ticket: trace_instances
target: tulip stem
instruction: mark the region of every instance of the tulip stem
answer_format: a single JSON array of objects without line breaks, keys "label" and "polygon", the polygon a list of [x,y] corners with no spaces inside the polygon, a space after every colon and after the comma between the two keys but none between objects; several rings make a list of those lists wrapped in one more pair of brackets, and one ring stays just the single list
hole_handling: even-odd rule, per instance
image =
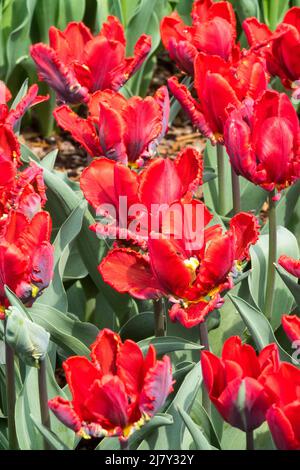
[{"label": "tulip stem", "polygon": [[121,450],[129,450],[129,443],[128,439],[126,440],[121,440],[120,442]]},{"label": "tulip stem", "polygon": [[233,209],[233,215],[235,215],[241,211],[241,203],[240,188],[240,184],[239,177],[236,173],[232,166],[231,168],[232,184]]},{"label": "tulip stem", "polygon": [[269,245],[268,264],[267,279],[264,312],[267,318],[271,321],[273,309],[275,289],[275,280],[276,274],[275,267],[274,263],[276,262],[277,250],[277,235],[276,212],[276,203],[273,198],[275,197],[275,190],[269,193]]},{"label": "tulip stem", "polygon": [[[39,396],[40,404],[41,422],[46,428],[50,430],[50,417],[48,403],[47,381],[46,374],[46,364],[44,359],[39,361],[38,378]],[[44,446],[45,450],[52,449],[44,438]]]},{"label": "tulip stem", "polygon": [[154,300],[154,325],[155,323],[154,329],[155,337],[161,337],[166,336],[166,322],[165,318],[164,309],[163,299],[161,298],[157,300]]},{"label": "tulip stem", "polygon": [[[199,324],[199,333],[200,343],[203,347],[203,348],[200,352],[200,358],[201,356],[201,351],[205,350],[209,352],[209,341],[207,325],[206,321],[203,322]],[[202,405],[205,410],[210,417],[211,414],[211,404],[209,396],[205,385],[203,381],[202,386]]]},{"label": "tulip stem", "polygon": [[247,431],[246,434],[246,450],[254,450],[254,435],[253,431]]},{"label": "tulip stem", "polygon": [[217,144],[217,160],[218,182],[218,207],[219,215],[225,215],[225,209],[226,211],[225,204],[226,185],[225,176],[225,170],[224,151],[223,147],[221,144]]},{"label": "tulip stem", "polygon": [[[9,450],[18,450],[18,442],[16,433],[15,418],[16,391],[15,384],[15,372],[14,355],[14,351],[9,344],[5,340],[6,374],[6,388],[7,410],[8,432]],[[5,329],[6,327],[6,321],[5,323]]]}]

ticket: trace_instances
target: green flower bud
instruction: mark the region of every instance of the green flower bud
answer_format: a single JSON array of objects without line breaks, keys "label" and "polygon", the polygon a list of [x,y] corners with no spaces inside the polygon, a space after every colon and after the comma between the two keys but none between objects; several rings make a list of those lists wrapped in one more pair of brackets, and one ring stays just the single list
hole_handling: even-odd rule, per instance
[{"label": "green flower bud", "polygon": [[6,312],[6,334],[5,334],[7,343],[12,347],[17,355],[28,365],[38,367],[39,361],[44,359],[48,350],[49,345],[50,335],[44,328],[36,324],[27,318],[15,307],[10,307]]}]

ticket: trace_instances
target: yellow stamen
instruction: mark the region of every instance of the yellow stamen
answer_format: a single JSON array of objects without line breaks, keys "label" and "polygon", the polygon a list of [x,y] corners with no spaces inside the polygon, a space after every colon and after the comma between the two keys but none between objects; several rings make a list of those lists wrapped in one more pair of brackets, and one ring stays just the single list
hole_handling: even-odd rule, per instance
[{"label": "yellow stamen", "polygon": [[39,292],[39,288],[37,286],[33,285],[31,285],[32,289],[32,294],[31,294],[33,298],[36,298]]}]

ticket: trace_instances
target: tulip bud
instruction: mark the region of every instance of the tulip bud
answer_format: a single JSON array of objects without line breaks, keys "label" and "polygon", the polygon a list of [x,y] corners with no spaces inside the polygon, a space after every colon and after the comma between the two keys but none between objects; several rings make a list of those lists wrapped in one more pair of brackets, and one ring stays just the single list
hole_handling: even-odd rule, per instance
[{"label": "tulip bud", "polygon": [[50,334],[45,329],[26,318],[16,307],[10,307],[6,312],[7,317],[6,324],[6,334],[5,334],[7,343],[12,347],[17,355],[28,365],[38,367],[39,361],[44,359],[48,349],[49,344]]}]

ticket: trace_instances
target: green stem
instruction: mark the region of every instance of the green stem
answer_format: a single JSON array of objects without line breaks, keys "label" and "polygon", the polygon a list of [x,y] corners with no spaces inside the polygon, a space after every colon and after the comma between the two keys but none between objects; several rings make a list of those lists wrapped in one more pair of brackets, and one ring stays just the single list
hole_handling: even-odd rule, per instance
[{"label": "green stem", "polygon": [[[50,423],[50,417],[48,403],[47,381],[46,374],[46,365],[45,360],[41,360],[39,364],[38,374],[38,378],[39,398],[40,404],[41,422],[47,429],[51,430]],[[44,438],[44,446],[45,450],[52,449]]]},{"label": "green stem", "polygon": [[246,432],[246,450],[254,450],[254,436],[253,431],[250,431]]},{"label": "green stem", "polygon": [[161,337],[166,336],[166,323],[165,319],[164,308],[163,299],[161,298],[157,300],[154,300],[154,310],[155,336],[157,337]]},{"label": "green stem", "polygon": [[225,209],[226,211],[225,202],[226,187],[225,178],[225,170],[224,151],[223,147],[221,144],[217,144],[217,160],[218,182],[218,198],[219,196],[218,205],[218,209],[219,215],[225,215]]},{"label": "green stem", "polygon": [[233,209],[233,215],[235,215],[241,211],[241,204],[240,185],[239,177],[236,173],[232,166],[231,168],[232,184]]},{"label": "green stem", "polygon": [[[204,347],[201,351],[209,351],[209,341],[207,325],[206,321],[203,322],[199,324],[199,332],[200,344]],[[211,415],[211,404],[209,396],[205,385],[203,381],[202,388],[202,405],[203,407],[206,411],[209,416]],[[201,352],[200,353],[200,358],[201,356]]]},{"label": "green stem", "polygon": [[267,279],[264,312],[267,318],[271,321],[272,317],[274,300],[275,288],[275,279],[276,273],[274,263],[276,262],[277,250],[277,235],[276,212],[276,203],[273,199],[275,196],[275,190],[269,193],[269,249],[268,264]]},{"label": "green stem", "polygon": [[[18,449],[18,442],[16,433],[15,418],[16,391],[15,384],[15,372],[14,355],[14,351],[9,344],[5,340],[6,374],[6,389],[7,409],[8,431],[9,449],[14,450]],[[6,322],[5,327],[6,329]]]},{"label": "green stem", "polygon": [[121,440],[120,442],[121,450],[129,450],[129,443],[128,439],[126,440]]}]

